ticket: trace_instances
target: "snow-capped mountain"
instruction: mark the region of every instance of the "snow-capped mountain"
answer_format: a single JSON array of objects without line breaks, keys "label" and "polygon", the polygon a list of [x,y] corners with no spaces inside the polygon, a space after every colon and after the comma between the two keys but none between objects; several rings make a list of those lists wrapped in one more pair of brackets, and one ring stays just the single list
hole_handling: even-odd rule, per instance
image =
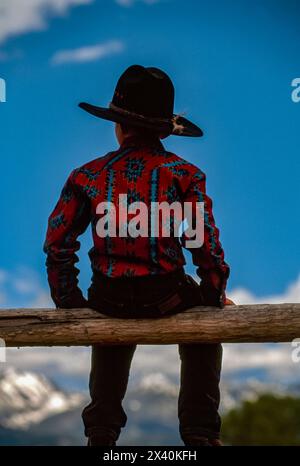
[{"label": "snow-capped mountain", "polygon": [[[81,415],[82,408],[88,401],[88,393],[71,393],[58,387],[45,376],[37,373],[20,371],[11,368],[0,374],[0,445],[83,445],[87,442],[84,436]],[[182,445],[178,430],[177,403],[179,388],[177,379],[171,377],[160,371],[145,373],[133,382],[127,392],[124,402],[124,407],[128,417],[126,428],[122,430],[118,443],[120,445]],[[221,409],[223,413],[239,404],[243,399],[256,399],[261,393],[270,392],[281,394],[291,393],[299,396],[299,387],[283,387],[278,385],[263,383],[253,379],[246,382],[225,380],[221,384],[222,396]]]},{"label": "snow-capped mountain", "polygon": [[27,430],[34,424],[38,424],[52,416],[72,410],[81,405],[84,397],[78,393],[66,393],[60,390],[44,376],[30,372],[20,372],[11,368],[0,374],[0,425],[5,428]]}]

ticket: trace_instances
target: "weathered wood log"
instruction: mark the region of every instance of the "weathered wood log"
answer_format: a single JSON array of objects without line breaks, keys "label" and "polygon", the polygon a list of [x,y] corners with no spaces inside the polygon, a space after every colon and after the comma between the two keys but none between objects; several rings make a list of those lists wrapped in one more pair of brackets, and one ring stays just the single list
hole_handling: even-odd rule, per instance
[{"label": "weathered wood log", "polygon": [[230,342],[287,342],[300,336],[300,304],[263,304],[257,305],[226,306],[223,310],[211,307],[196,307],[176,315],[163,317],[156,319],[127,319],[111,318],[90,309],[55,310],[51,309],[0,309],[0,337],[4,340],[7,347],[36,346],[76,346],[98,344],[104,345],[121,344],[158,344]]}]

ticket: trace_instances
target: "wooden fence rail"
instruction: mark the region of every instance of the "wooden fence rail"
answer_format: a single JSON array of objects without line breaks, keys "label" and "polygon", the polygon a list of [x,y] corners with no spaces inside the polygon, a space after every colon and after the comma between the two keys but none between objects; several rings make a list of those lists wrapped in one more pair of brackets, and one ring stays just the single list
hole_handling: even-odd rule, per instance
[{"label": "wooden fence rail", "polygon": [[0,309],[0,337],[4,340],[7,347],[44,346],[76,346],[98,344],[106,345],[119,344],[158,344],[230,342],[287,342],[300,336],[300,304],[261,304],[254,305],[226,306],[223,310],[211,307],[195,307],[182,313],[155,319],[127,319],[111,318],[90,309],[55,310],[51,309]]}]

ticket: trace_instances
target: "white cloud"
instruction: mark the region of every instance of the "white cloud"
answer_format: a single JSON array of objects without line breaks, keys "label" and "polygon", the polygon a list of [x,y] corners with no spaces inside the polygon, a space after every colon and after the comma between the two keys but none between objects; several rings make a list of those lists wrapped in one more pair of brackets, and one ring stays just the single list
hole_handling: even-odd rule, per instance
[{"label": "white cloud", "polygon": [[56,15],[61,16],[65,14],[71,7],[92,3],[95,0],[0,0],[0,44],[4,42],[11,37],[26,33],[45,29],[47,26],[48,19]]},{"label": "white cloud", "polygon": [[24,307],[53,307],[53,303],[50,298],[49,292],[41,285],[39,276],[32,270],[26,267],[19,267],[11,271],[0,269],[0,305],[7,308],[14,307],[16,302],[19,306],[19,302]]},{"label": "white cloud", "polygon": [[[73,7],[81,5],[87,5],[92,3],[96,0],[0,0],[0,45],[10,38],[33,31],[38,31],[46,29],[50,18],[56,16],[63,16]],[[120,7],[129,7],[138,1],[151,5],[161,0],[114,0]]]},{"label": "white cloud", "polygon": [[291,355],[291,346],[289,343],[277,344],[262,344],[264,343],[255,344],[249,343],[251,344],[238,344],[224,345],[225,373],[230,374],[243,370],[258,370],[262,369],[270,372],[274,372],[278,375],[294,369],[296,377],[298,377],[299,368],[296,364],[292,362]]},{"label": "white cloud", "polygon": [[[263,376],[264,380],[271,382],[288,383],[299,380],[299,364],[292,363],[290,343],[269,345],[265,344],[223,344],[224,354],[222,375],[224,379],[232,379],[240,376],[242,372],[250,378]],[[87,379],[90,366],[90,349],[85,347],[57,348],[41,348],[8,348],[7,353],[7,362],[6,366],[18,369],[41,372],[57,380],[63,377]],[[180,362],[177,345],[139,345],[134,356],[131,368],[132,384],[141,379],[146,375],[153,372],[160,372],[174,380],[179,377]]]},{"label": "white cloud", "polygon": [[271,304],[278,303],[300,303],[300,274],[295,282],[291,283],[287,288],[282,294],[274,295],[268,295],[260,297],[255,296],[252,292],[244,288],[236,288],[231,291],[228,291],[228,297],[233,300],[237,304],[250,304],[267,303]]},{"label": "white cloud", "polygon": [[60,65],[66,63],[80,63],[94,61],[99,60],[105,57],[113,54],[120,53],[124,48],[124,44],[120,41],[116,40],[112,40],[103,43],[94,45],[77,48],[76,49],[64,50],[59,51],[54,54],[50,62],[55,65]]}]

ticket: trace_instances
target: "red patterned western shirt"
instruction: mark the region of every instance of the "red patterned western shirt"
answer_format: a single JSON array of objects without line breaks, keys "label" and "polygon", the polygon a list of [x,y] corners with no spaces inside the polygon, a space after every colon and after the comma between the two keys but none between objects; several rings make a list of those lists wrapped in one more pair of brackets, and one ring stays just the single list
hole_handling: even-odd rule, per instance
[{"label": "red patterned western shirt", "polygon": [[177,155],[166,150],[160,140],[142,141],[135,138],[127,138],[118,149],[92,161],[72,171],[63,188],[59,199],[49,218],[44,250],[47,255],[46,263],[51,295],[57,307],[80,307],[85,301],[79,288],[77,276],[79,272],[75,265],[78,260],[76,253],[80,246],[78,238],[91,223],[94,247],[89,252],[93,272],[112,277],[158,274],[163,275],[184,267],[185,261],[182,249],[185,245],[185,237],[141,236],[136,237],[126,236],[112,236],[100,237],[97,233],[97,223],[100,217],[97,210],[99,203],[104,202],[114,203],[118,211],[118,198],[120,194],[127,194],[127,203],[142,202],[150,207],[152,202],[190,202],[193,206],[198,202],[204,202],[204,241],[201,247],[190,249],[198,277],[212,282],[215,287],[224,291],[229,273],[229,268],[224,259],[224,254],[219,238],[219,231],[216,227],[212,211],[212,202],[206,193],[206,178],[204,173],[198,168]]}]

